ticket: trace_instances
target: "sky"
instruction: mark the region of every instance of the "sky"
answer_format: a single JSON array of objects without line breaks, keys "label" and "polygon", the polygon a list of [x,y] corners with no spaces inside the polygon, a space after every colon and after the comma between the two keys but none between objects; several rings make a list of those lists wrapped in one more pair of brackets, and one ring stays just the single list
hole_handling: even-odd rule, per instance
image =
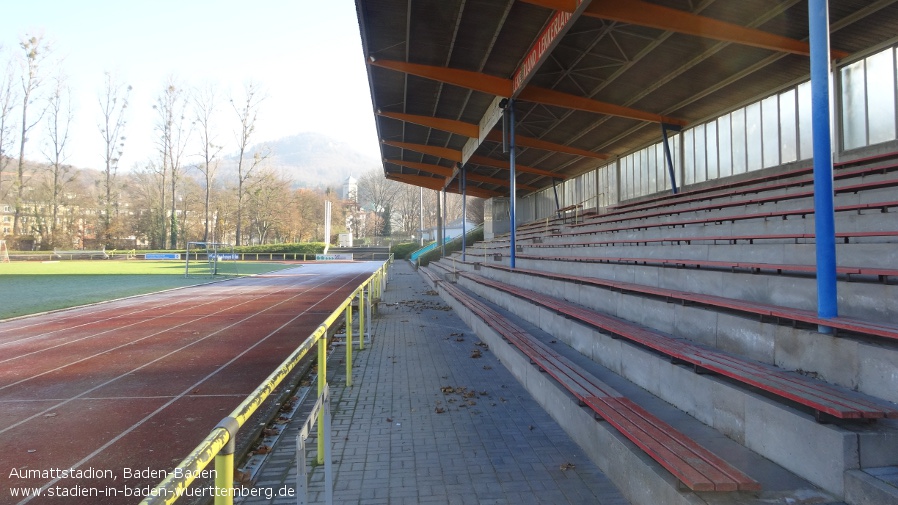
[{"label": "sky", "polygon": [[[18,45],[26,35],[40,35],[51,44],[50,61],[62,61],[43,68],[49,76],[61,68],[72,88],[75,108],[68,163],[80,167],[101,167],[103,146],[97,124],[100,118],[99,96],[103,88],[105,71],[132,87],[124,152],[119,166],[124,169],[142,166],[155,157],[153,124],[157,116],[152,107],[170,77],[187,87],[214,85],[224,97],[219,120],[225,125],[220,138],[231,143],[236,116],[226,96],[242,97],[245,84],[252,81],[265,91],[254,141],[274,140],[306,131],[327,135],[376,160],[380,156],[354,1],[350,0],[76,0],[30,0],[5,3],[0,20],[0,63],[23,52]],[[27,158],[43,162],[40,150],[41,132],[35,132],[27,142]]]}]

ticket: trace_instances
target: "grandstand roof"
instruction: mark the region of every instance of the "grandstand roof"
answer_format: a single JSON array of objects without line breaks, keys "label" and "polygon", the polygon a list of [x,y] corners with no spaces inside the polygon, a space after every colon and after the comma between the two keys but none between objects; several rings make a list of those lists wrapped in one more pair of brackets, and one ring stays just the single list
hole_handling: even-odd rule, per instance
[{"label": "grandstand roof", "polygon": [[[661,138],[661,123],[684,126],[698,123],[809,77],[807,1],[744,0],[739,2],[719,0],[455,0],[356,0],[357,10],[386,177],[427,188],[458,191],[457,164],[464,158],[470,196],[508,196],[508,155],[502,153],[500,125],[481,135],[478,125],[496,116],[498,97],[516,96],[519,195],[551,186],[553,178],[573,177]],[[830,0],[831,46],[834,59],[842,59],[893,40],[898,30],[898,0]]]}]

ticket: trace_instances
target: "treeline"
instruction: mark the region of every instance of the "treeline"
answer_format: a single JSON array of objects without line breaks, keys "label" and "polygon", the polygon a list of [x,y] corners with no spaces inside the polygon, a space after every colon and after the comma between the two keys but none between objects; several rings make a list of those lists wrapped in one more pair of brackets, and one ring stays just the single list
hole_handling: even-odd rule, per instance
[{"label": "treeline", "polygon": [[[218,241],[238,245],[314,241],[334,241],[335,235],[348,229],[357,238],[399,236],[410,240],[420,236],[422,212],[424,229],[436,224],[436,192],[424,190],[424,202],[418,188],[386,180],[378,167],[359,178],[357,199],[343,201],[340,187],[316,191],[294,188],[292,179],[270,167],[271,151],[255,139],[258,117],[267,96],[257,84],[248,83],[240,91],[227,93],[212,86],[192,86],[171,75],[159,89],[152,107],[155,116],[152,132],[129,132],[128,123],[132,87],[107,72],[93,109],[78,110],[95,118],[98,166],[88,169],[69,165],[74,108],[62,61],[57,60],[42,37],[25,36],[16,50],[0,51],[0,135],[0,229],[10,248],[21,250],[44,249],[123,248],[182,249],[188,241]],[[156,154],[125,171],[118,166],[134,135],[151,135]],[[461,199],[454,195],[447,200],[448,220],[460,216]],[[324,237],[325,201],[332,201],[332,237]],[[482,220],[482,205],[473,200],[468,212],[478,222]],[[39,152],[43,159],[26,159],[26,153]]]},{"label": "treeline", "polygon": [[[72,149],[73,91],[66,78],[63,61],[55,56],[42,36],[25,36],[15,49],[0,52],[3,72],[0,76],[0,212],[3,236],[19,249],[118,247],[180,248],[190,240],[223,241],[239,244],[279,241],[322,240],[324,200],[339,201],[335,193],[292,190],[290,180],[268,167],[269,152],[265,147],[254,148],[258,117],[267,96],[256,83],[248,83],[237,93],[226,93],[213,86],[189,86],[172,75],[161,86],[152,105],[154,119],[152,132],[128,132],[131,87],[107,72],[93,109],[77,111],[95,118],[98,167],[80,170],[67,163]],[[120,170],[119,163],[133,135],[151,135],[156,154],[126,171]],[[341,231],[342,206],[336,205],[334,230]],[[43,159],[26,159],[38,152]]]}]

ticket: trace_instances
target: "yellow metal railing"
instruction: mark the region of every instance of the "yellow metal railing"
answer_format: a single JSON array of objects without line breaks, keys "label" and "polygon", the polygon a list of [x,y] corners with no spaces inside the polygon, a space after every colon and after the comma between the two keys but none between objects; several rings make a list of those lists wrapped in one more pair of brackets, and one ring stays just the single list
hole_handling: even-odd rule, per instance
[{"label": "yellow metal railing", "polygon": [[[169,475],[146,495],[139,505],[152,505],[171,504],[187,494],[187,490],[196,477],[213,474],[204,469],[215,460],[214,505],[232,505],[234,497],[234,459],[236,433],[317,343],[318,349],[318,396],[324,391],[326,380],[327,333],[343,313],[347,331],[346,354],[347,386],[351,386],[351,376],[353,339],[351,306],[355,298],[359,298],[360,325],[359,332],[360,349],[364,348],[364,316],[366,293],[368,301],[379,299],[386,286],[388,268],[393,260],[393,255],[336,308],[297,349],[227,417],[222,420],[209,434]],[[318,464],[323,462],[324,450],[323,419],[318,420]],[[323,418],[323,412],[318,414]]]}]

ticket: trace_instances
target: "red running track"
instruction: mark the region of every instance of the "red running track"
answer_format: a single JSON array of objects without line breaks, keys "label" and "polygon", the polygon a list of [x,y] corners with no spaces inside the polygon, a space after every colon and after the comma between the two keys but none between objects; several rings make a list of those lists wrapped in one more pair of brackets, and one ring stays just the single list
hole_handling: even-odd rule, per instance
[{"label": "red running track", "polygon": [[[155,485],[225,417],[257,387],[354,289],[379,267],[378,263],[310,264],[272,274],[215,283],[0,323],[0,503],[64,504],[137,503],[141,498],[133,490]],[[42,488],[41,498],[21,498],[12,494]],[[94,494],[90,496],[47,497],[51,494]]]}]

